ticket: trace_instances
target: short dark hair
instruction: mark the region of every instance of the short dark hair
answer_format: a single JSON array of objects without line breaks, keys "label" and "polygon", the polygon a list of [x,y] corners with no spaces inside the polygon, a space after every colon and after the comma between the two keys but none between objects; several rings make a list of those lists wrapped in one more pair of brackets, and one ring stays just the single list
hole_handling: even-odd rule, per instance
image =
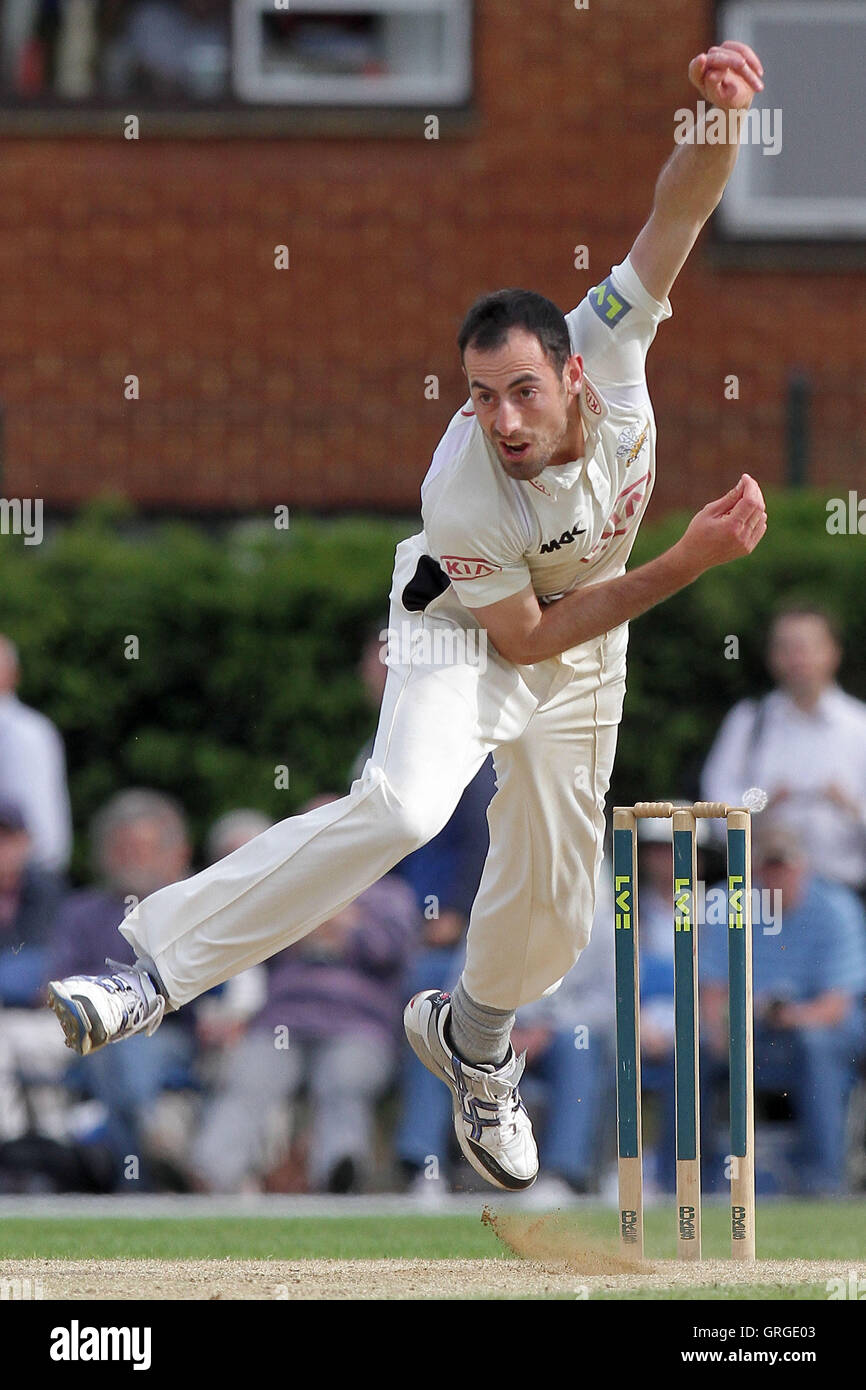
[{"label": "short dark hair", "polygon": [[775,608],[771,616],[768,633],[768,638],[772,637],[778,623],[787,618],[807,617],[819,619],[823,622],[831,638],[837,647],[842,647],[843,641],[842,628],[837,616],[820,602],[793,598],[784,601]]},{"label": "short dark hair", "polygon": [[551,364],[560,375],[572,351],[567,323],[561,310],[543,295],[525,289],[504,289],[482,296],[469,309],[458,335],[458,345],[462,359],[468,345],[479,350],[495,350],[503,346],[512,327],[520,327],[536,336]]}]

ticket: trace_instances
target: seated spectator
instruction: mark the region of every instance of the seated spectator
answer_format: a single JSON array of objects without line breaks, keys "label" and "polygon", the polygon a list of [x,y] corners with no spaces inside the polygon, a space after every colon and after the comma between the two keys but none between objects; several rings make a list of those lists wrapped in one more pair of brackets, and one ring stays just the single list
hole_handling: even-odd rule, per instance
[{"label": "seated spectator", "polygon": [[[863,994],[866,989],[866,925],[860,901],[848,888],[818,877],[810,870],[802,841],[792,829],[764,821],[756,831],[754,846],[754,886],[764,892],[752,894],[761,911],[753,910],[753,968],[755,1011],[755,1089],[785,1092],[795,1113],[796,1139],[793,1155],[798,1192],[812,1196],[837,1194],[845,1190],[845,1144],[847,1104],[864,1046]],[[727,927],[707,925],[701,939],[702,1016],[719,1074],[725,1075],[728,1043],[726,1017],[727,985]],[[781,893],[782,923],[768,908],[775,892]]]},{"label": "seated spectator", "polygon": [[745,790],[757,786],[769,795],[767,810],[777,822],[799,832],[813,868],[819,875],[863,892],[866,887],[866,705],[843,691],[835,681],[842,657],[841,643],[833,621],[819,608],[794,604],[779,611],[771,624],[766,661],[776,688],[758,700],[745,700],[734,706],[722,724],[702,772],[702,797],[741,805]]},{"label": "seated spectator", "polygon": [[59,734],[50,720],[18,699],[16,692],[21,674],[16,647],[7,637],[0,634],[0,800],[15,802],[20,809],[29,833],[32,862],[40,868],[61,873],[68,864],[72,833],[63,744]]},{"label": "seated spectator", "polygon": [[[134,789],[117,794],[98,813],[91,828],[91,842],[98,887],[71,892],[60,906],[53,933],[50,977],[103,973],[107,957],[131,964],[135,954],[117,933],[117,925],[145,896],[187,875],[190,865],[190,849],[184,817],[172,799],[154,791]],[[106,1046],[70,1070],[69,1078],[103,1104],[107,1113],[105,1139],[115,1155],[119,1186],[130,1173],[140,1189],[151,1185],[143,1142],[143,1125],[153,1104],[171,1079],[184,1074],[192,1056],[191,1017],[173,1013],[152,1037],[133,1037],[122,1047]]]},{"label": "seated spectator", "polygon": [[45,1026],[52,1016],[41,1009],[48,943],[60,894],[57,877],[32,862],[29,838],[20,808],[14,802],[0,801],[0,1142],[20,1136],[29,1123],[42,1119],[41,1114],[29,1114],[22,1085],[37,1078],[46,1084],[60,1079],[68,1064],[66,1048],[57,1049]]},{"label": "seated spectator", "polygon": [[[303,1086],[307,1088],[312,1109],[308,1172],[309,1184],[316,1191],[343,1192],[361,1189],[370,1175],[374,1107],[393,1077],[402,1007],[402,982],[408,951],[417,929],[415,903],[401,879],[390,873],[312,934],[267,961],[267,1001],[229,1057],[221,1087],[206,1109],[192,1158],[200,1185],[212,1191],[233,1192],[262,1182],[270,1118],[281,1103],[295,1101]],[[336,797],[314,799],[308,810]]]},{"label": "seated spectator", "polygon": [[0,1008],[36,1008],[42,1001],[42,992],[47,966],[47,947],[60,895],[59,885],[55,875],[48,873],[33,861],[30,839],[22,812],[15,802],[0,800]]},{"label": "seated spectator", "polygon": [[208,833],[206,843],[206,856],[208,864],[212,864],[225,857],[271,827],[273,821],[262,812],[251,808],[243,808],[230,811],[221,816],[211,827]]}]

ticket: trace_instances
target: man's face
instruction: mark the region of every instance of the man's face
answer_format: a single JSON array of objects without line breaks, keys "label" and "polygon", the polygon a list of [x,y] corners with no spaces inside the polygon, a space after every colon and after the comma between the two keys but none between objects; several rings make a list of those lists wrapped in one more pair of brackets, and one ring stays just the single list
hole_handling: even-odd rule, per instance
[{"label": "man's face", "polygon": [[483,351],[468,346],[464,355],[464,366],[478,423],[496,451],[499,461],[508,475],[521,481],[536,478],[552,461],[569,462],[569,435],[573,436],[577,415],[576,397],[583,378],[582,360],[576,355],[569,359],[562,376],[558,375],[537,338],[525,330],[512,328],[502,348]]},{"label": "man's face", "polygon": [[791,861],[770,854],[766,856],[757,856],[754,868],[756,883],[763,889],[779,894],[783,912],[785,908],[794,909],[801,899],[807,871],[807,867],[803,858]]},{"label": "man's face", "polygon": [[143,819],[115,827],[108,841],[105,852],[105,871],[110,884],[118,891],[141,898],[183,877],[188,870],[189,852],[187,844],[167,834],[164,826],[157,820]]},{"label": "man's face", "polygon": [[841,658],[839,650],[824,620],[818,615],[792,614],[777,619],[773,626],[769,642],[768,664],[774,677],[781,686],[794,691],[805,690],[820,691],[833,680]]}]

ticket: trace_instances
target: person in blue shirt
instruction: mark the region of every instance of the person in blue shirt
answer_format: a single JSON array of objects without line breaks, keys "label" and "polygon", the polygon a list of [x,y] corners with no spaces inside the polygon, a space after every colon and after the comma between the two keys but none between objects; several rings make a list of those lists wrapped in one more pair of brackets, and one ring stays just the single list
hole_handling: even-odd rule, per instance
[{"label": "person in blue shirt", "polygon": [[[424,925],[403,986],[407,997],[424,988],[431,978],[443,981],[443,988],[454,989],[465,959],[465,939],[471,908],[480,880],[489,841],[487,809],[496,787],[492,759],[488,758],[464,792],[452,817],[439,835],[403,860],[396,871],[412,887]],[[437,1159],[436,1175],[447,1179],[447,1158],[453,1135],[453,1114],[449,1096],[440,1083],[409,1050],[403,1058],[401,1093],[401,1119],[395,1138],[396,1152],[406,1181],[422,1194],[431,1156]],[[437,1184],[430,1191],[438,1193],[441,1187]]]},{"label": "person in blue shirt", "polygon": [[[846,886],[825,880],[810,870],[804,846],[795,830],[767,821],[755,828],[753,883],[753,966],[755,1017],[755,1090],[786,1093],[797,1125],[792,1157],[797,1191],[810,1195],[837,1194],[845,1190],[845,1139],[848,1102],[866,1040],[863,999],[866,988],[866,917],[857,895]],[[722,1075],[727,1054],[727,927],[708,920],[700,935],[701,1010],[705,1039]]]}]

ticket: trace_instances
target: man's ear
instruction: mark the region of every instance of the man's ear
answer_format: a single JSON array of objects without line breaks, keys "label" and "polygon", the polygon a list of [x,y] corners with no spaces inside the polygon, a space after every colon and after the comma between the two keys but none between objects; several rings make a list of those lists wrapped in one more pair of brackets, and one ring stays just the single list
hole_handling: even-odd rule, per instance
[{"label": "man's ear", "polygon": [[583,360],[580,354],[574,354],[568,358],[565,369],[567,389],[569,393],[575,396],[579,395],[583,383],[584,373]]}]

